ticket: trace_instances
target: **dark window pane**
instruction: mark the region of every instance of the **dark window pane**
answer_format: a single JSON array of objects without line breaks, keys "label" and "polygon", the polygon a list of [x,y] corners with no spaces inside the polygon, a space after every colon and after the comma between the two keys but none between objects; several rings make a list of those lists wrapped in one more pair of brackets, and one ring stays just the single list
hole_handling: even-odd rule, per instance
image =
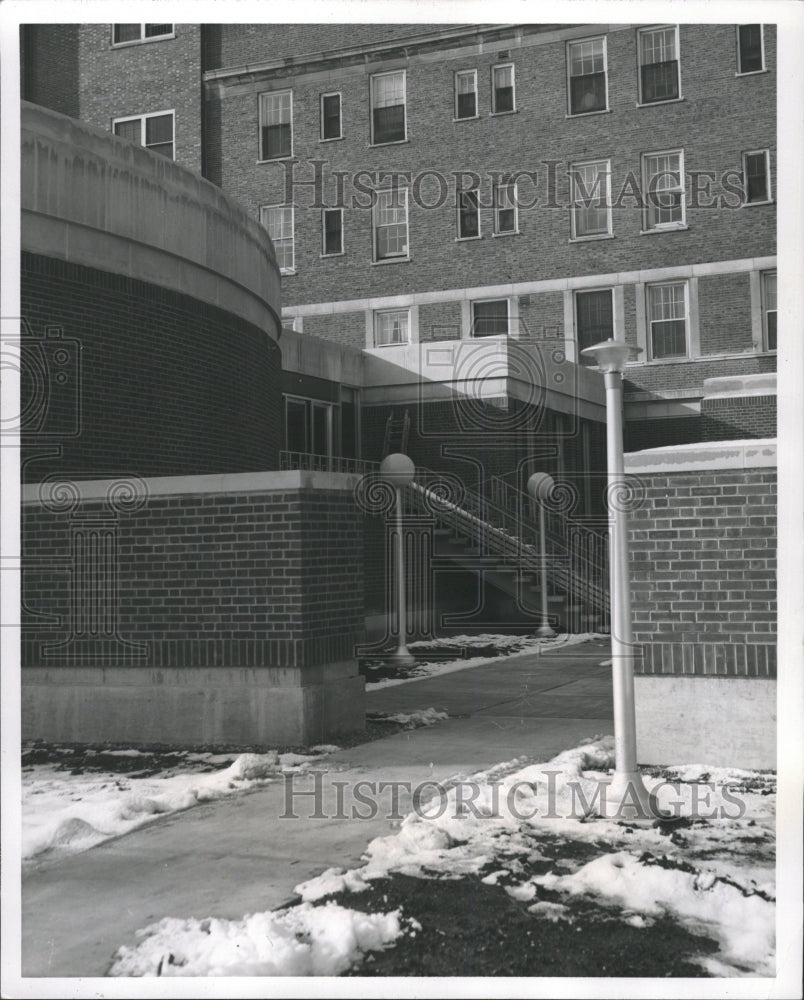
[{"label": "dark window pane", "polygon": [[322,138],[326,139],[339,138],[341,134],[340,119],[340,95],[328,95],[323,98],[323,119]]},{"label": "dark window pane", "polygon": [[571,113],[576,114],[593,111],[604,110],[606,106],[605,83],[605,72],[572,77],[570,82],[571,88]]},{"label": "dark window pane", "polygon": [[114,24],[114,42],[119,43],[138,40],[141,38],[141,24]]},{"label": "dark window pane", "polygon": [[764,153],[758,153],[745,156],[746,170],[746,201],[751,202],[763,202],[768,200],[768,190],[766,168],[766,158]]},{"label": "dark window pane", "polygon": [[145,37],[156,37],[164,35],[168,35],[173,33],[173,24],[145,24]]},{"label": "dark window pane", "polygon": [[777,350],[777,314],[776,310],[767,312],[767,345],[769,350]]},{"label": "dark window pane", "polygon": [[479,235],[478,202],[478,195],[474,192],[466,192],[461,195],[461,205],[459,219],[459,236],[463,238],[473,237]]},{"label": "dark window pane", "polygon": [[739,72],[744,73],[754,72],[762,70],[762,32],[760,23],[739,26]]},{"label": "dark window pane", "polygon": [[262,160],[288,156],[291,152],[291,131],[289,123],[274,125],[262,126]]},{"label": "dark window pane", "polygon": [[515,212],[513,208],[507,208],[498,211],[497,218],[497,233],[511,232],[515,232]]},{"label": "dark window pane", "polygon": [[642,81],[642,103],[648,103],[677,98],[679,93],[678,86],[678,60],[651,63],[641,67]]},{"label": "dark window pane", "polygon": [[377,144],[405,140],[405,108],[404,104],[387,107],[373,109],[373,123],[374,127],[373,138],[374,143]]},{"label": "dark window pane", "polygon": [[[612,295],[610,290],[604,290],[577,294],[576,299],[577,321],[577,339],[579,352],[586,348],[606,340],[613,338],[613,326]],[[596,365],[595,360],[579,354],[580,359],[583,364]]]},{"label": "dark window pane", "polygon": [[132,142],[141,143],[141,122],[140,118],[121,122],[116,122],[114,126],[114,131],[116,135]]},{"label": "dark window pane", "polygon": [[474,336],[478,337],[498,335],[508,335],[508,304],[506,300],[474,303]]},{"label": "dark window pane", "polygon": [[168,142],[172,142],[173,134],[173,124],[171,115],[162,115],[146,118],[146,144],[149,145]]},{"label": "dark window pane", "polygon": [[462,119],[476,116],[476,92],[470,92],[468,93],[462,93],[458,94],[457,103],[457,117]]},{"label": "dark window pane", "polygon": [[342,252],[342,215],[340,210],[331,210],[324,213],[325,231],[325,245],[324,252],[327,254],[336,254]]},{"label": "dark window pane", "polygon": [[514,110],[514,90],[513,86],[507,86],[505,87],[499,87],[495,88],[494,105],[495,114]]},{"label": "dark window pane", "polygon": [[286,404],[286,436],[287,450],[295,452],[305,452],[309,450],[308,443],[307,404],[301,401],[287,399]]},{"label": "dark window pane", "polygon": [[652,358],[658,358],[676,357],[686,355],[685,320],[670,320],[668,321],[653,321],[652,326]]}]

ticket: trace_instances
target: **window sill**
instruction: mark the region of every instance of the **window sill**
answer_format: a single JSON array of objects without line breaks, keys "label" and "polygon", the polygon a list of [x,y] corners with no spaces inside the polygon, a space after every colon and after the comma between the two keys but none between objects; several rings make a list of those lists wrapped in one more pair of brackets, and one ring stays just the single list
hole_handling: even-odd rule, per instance
[{"label": "window sill", "polygon": [[390,145],[398,145],[410,143],[410,139],[406,137],[405,139],[399,140],[392,140],[388,142],[377,143],[373,142],[369,143],[367,148],[383,148]]},{"label": "window sill", "polygon": [[163,41],[171,40],[176,38],[175,32],[168,35],[162,35],[155,37],[136,39],[123,42],[111,42],[111,49],[117,49],[124,48]]},{"label": "window sill", "polygon": [[746,208],[766,206],[775,204],[775,199],[767,199],[767,200],[751,202],[744,202],[741,207]]},{"label": "window sill", "polygon": [[384,349],[404,346],[408,346],[411,342],[410,340],[405,340],[407,341],[402,341],[384,344],[374,344],[373,349],[383,350]]},{"label": "window sill", "polygon": [[653,235],[670,232],[685,231],[689,229],[689,226],[685,223],[680,223],[640,231],[639,235]]},{"label": "window sill", "polygon": [[457,242],[470,242],[480,240],[482,239],[482,234],[478,234],[477,236],[465,237],[456,237],[454,241]]},{"label": "window sill", "polygon": [[606,234],[600,234],[578,237],[571,237],[568,241],[569,244],[592,242],[604,240],[614,239],[615,235],[611,232]]},{"label": "window sill", "polygon": [[341,251],[336,253],[323,253],[319,255],[320,259],[327,259],[335,257],[342,257],[346,255],[346,251]]},{"label": "window sill", "polygon": [[565,114],[565,119],[571,119],[580,118],[611,113],[611,109],[607,108],[592,111],[572,113],[572,112]]},{"label": "window sill", "polygon": [[295,268],[290,269],[286,269],[280,268],[280,275],[289,276],[296,275],[297,273]]},{"label": "window sill", "polygon": [[768,68],[764,68],[759,70],[743,72],[737,72],[734,74],[736,78],[748,76],[754,76],[759,75],[766,74],[770,72]]},{"label": "window sill", "polygon": [[516,230],[503,232],[492,232],[492,238],[498,238],[519,235],[520,232],[517,228]]},{"label": "window sill", "polygon": [[453,123],[468,121],[478,120],[481,116],[478,114],[471,116],[466,116],[461,118],[455,117],[452,118]]},{"label": "window sill", "polygon": [[269,164],[276,162],[280,162],[294,159],[293,153],[280,157],[276,157],[268,159],[259,159],[256,161],[257,165]]},{"label": "window sill", "polygon": [[401,256],[399,257],[394,257],[371,261],[369,266],[380,266],[405,262],[410,262],[412,258],[409,256]]},{"label": "window sill", "polygon": [[509,111],[498,112],[494,111],[489,112],[489,117],[501,117],[505,116],[512,115],[519,113],[520,109],[516,108]]},{"label": "window sill", "polygon": [[686,101],[686,98],[682,97],[672,98],[651,102],[636,102],[636,108],[647,108],[674,103],[681,103]]},{"label": "window sill", "polygon": [[336,137],[322,138],[318,139],[320,143],[329,143],[339,141],[343,141],[345,137],[344,135],[340,135]]}]

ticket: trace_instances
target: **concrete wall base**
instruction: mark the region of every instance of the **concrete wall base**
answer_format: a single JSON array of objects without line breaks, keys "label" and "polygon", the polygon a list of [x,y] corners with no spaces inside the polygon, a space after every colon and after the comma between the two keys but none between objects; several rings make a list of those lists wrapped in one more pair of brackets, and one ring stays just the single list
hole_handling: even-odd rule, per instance
[{"label": "concrete wall base", "polygon": [[680,764],[699,763],[728,767],[766,769],[776,769],[776,679],[655,675],[637,675],[635,679],[635,693],[638,758],[641,764]]},{"label": "concrete wall base", "polygon": [[98,667],[24,668],[22,672],[22,739],[82,743],[105,742],[133,745],[162,744],[181,746],[217,745],[275,747],[279,745],[308,745],[326,741],[340,733],[365,727],[365,700],[364,679],[358,675],[355,660],[305,669],[283,668],[108,668]]}]

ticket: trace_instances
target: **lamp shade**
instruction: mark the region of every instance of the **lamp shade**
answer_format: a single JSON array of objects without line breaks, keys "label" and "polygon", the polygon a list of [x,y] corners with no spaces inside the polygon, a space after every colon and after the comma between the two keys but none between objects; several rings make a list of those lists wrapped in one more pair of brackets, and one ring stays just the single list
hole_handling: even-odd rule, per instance
[{"label": "lamp shade", "polygon": [[548,500],[553,489],[554,485],[554,481],[549,474],[541,472],[531,474],[527,482],[527,491],[534,500],[544,501]]},{"label": "lamp shade", "polygon": [[415,473],[415,466],[412,460],[407,455],[400,453],[393,453],[384,458],[380,465],[380,473],[383,478],[396,488],[402,488],[408,485],[413,481]]},{"label": "lamp shade", "polygon": [[640,353],[643,349],[628,344],[620,340],[610,339],[582,350],[581,354],[592,358],[596,361],[598,366],[603,373],[623,372],[630,355]]}]

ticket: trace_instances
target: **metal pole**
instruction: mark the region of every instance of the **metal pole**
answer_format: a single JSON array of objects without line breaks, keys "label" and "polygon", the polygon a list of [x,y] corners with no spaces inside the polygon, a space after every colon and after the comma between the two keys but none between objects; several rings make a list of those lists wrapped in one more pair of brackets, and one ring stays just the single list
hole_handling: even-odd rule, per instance
[{"label": "metal pole", "polygon": [[541,550],[541,574],[540,578],[541,600],[541,625],[536,634],[541,637],[551,637],[555,634],[549,622],[548,612],[546,546],[545,513],[543,501],[539,501],[540,546]]},{"label": "metal pole", "polygon": [[403,506],[402,487],[396,486],[396,517],[397,539],[397,578],[399,626],[398,637],[398,646],[394,657],[399,660],[414,660],[406,645],[407,631],[406,585],[404,558],[403,515]]}]

